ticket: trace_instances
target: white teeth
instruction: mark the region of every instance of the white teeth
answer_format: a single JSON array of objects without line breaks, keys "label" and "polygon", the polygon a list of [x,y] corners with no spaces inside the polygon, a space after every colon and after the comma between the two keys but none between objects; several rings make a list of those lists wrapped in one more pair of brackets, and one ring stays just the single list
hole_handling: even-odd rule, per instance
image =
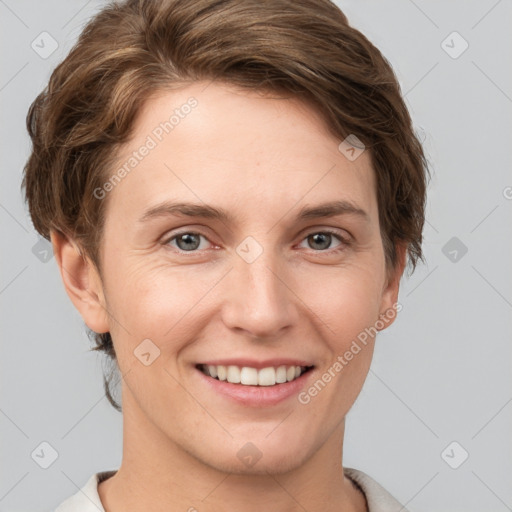
[{"label": "white teeth", "polygon": [[276,371],[276,383],[283,383],[287,381],[286,374],[286,366],[282,365],[284,366],[279,366]]},{"label": "white teeth", "polygon": [[234,384],[268,386],[289,382],[297,378],[302,374],[306,367],[296,366],[287,366],[283,365],[276,367],[267,367],[259,370],[252,367],[240,367],[233,365],[226,366],[220,365],[203,365],[201,368],[205,374],[222,381],[226,381]]},{"label": "white teeth", "polygon": [[257,385],[258,383],[258,370],[254,368],[247,367],[243,367],[241,370],[240,374],[241,378],[240,380],[241,384],[246,385]]},{"label": "white teeth", "polygon": [[239,367],[231,365],[227,367],[227,381],[231,383],[239,383],[241,382],[240,375],[241,372]]},{"label": "white teeth", "polygon": [[219,365],[216,367],[217,371],[217,376],[219,380],[224,381],[226,380],[227,376],[227,372],[226,367],[222,365]]},{"label": "white teeth", "polygon": [[[276,384],[276,370],[272,367],[268,367],[261,369],[258,373],[258,384],[261,386],[270,386]],[[300,372],[300,367],[299,370]]]}]

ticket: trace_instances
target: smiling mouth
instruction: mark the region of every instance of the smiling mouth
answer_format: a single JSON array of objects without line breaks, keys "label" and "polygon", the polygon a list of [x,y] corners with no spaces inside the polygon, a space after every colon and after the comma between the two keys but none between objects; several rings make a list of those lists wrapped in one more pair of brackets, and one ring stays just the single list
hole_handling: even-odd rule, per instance
[{"label": "smiling mouth", "polygon": [[232,365],[227,366],[221,365],[211,365],[199,364],[195,367],[205,375],[220,381],[225,381],[232,384],[238,384],[248,386],[273,386],[290,382],[297,379],[312,369],[314,366],[295,366],[283,365],[275,367],[269,367],[258,369],[251,367],[243,367]]}]

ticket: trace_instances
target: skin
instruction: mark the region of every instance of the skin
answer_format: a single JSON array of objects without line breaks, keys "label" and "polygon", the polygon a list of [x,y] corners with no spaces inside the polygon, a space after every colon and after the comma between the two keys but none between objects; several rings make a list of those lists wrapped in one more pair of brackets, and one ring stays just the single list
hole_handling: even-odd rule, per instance
[{"label": "skin", "polygon": [[[148,100],[136,121],[134,136],[119,156],[120,162],[142,145],[153,129],[193,95],[199,103],[103,200],[109,201],[101,250],[102,275],[80,254],[74,241],[54,232],[51,239],[66,290],[87,325],[97,332],[111,331],[122,377],[123,459],[118,473],[98,486],[100,498],[107,512],[146,510],[184,511],[193,507],[199,511],[365,511],[364,496],[342,472],[344,418],[360,392],[371,364],[374,338],[307,404],[300,404],[296,395],[266,408],[242,406],[207,388],[198,376],[195,363],[225,357],[273,358],[298,356],[315,364],[303,389],[310,387],[350,346],[354,339],[396,303],[406,252],[399,247],[399,264],[393,269],[386,268],[378,216],[375,178],[368,150],[351,162],[338,149],[339,141],[312,107],[294,98],[276,98],[218,83],[198,82],[178,90],[162,92]],[[167,216],[142,223],[138,221],[149,207],[170,199],[219,206],[233,215],[233,221]],[[366,212],[369,219],[353,214],[299,221],[294,218],[300,208],[340,199],[349,201]],[[250,235],[264,251],[254,262],[248,264],[235,250]],[[144,339],[151,339],[161,354],[147,367],[133,353]],[[249,441],[261,452],[261,459],[249,468],[236,454]],[[187,245],[170,239],[179,232],[198,233],[200,245],[187,253]],[[311,236],[330,228],[350,242],[346,244],[333,236],[322,243]]]}]

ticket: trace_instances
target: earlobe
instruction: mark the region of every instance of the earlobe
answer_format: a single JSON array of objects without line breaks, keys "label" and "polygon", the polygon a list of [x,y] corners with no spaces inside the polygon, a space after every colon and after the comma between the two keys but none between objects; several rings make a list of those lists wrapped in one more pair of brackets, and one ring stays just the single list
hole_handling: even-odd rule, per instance
[{"label": "earlobe", "polygon": [[88,327],[98,333],[109,332],[108,318],[102,283],[97,270],[91,261],[82,254],[77,244],[71,239],[59,232],[51,231],[51,240],[55,258],[57,262],[66,292]]},{"label": "earlobe", "polygon": [[377,330],[383,330],[394,322],[397,313],[401,308],[397,308],[400,281],[406,265],[407,249],[406,245],[402,244],[397,244],[396,248],[397,254],[397,264],[388,274],[386,285],[383,291],[379,319],[386,325],[382,328]]}]

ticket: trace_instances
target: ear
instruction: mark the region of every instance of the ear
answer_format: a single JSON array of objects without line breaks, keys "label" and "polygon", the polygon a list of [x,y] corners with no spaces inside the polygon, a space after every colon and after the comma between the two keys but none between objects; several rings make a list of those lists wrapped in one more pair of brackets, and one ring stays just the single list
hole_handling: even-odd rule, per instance
[{"label": "ear", "polygon": [[57,262],[65,289],[72,302],[81,315],[84,321],[89,328],[98,333],[109,332],[108,316],[102,282],[96,267],[89,259],[82,255],[76,243],[62,233],[51,230],[51,239],[54,255]]},{"label": "ear", "polygon": [[404,271],[406,263],[407,247],[405,244],[396,244],[397,262],[394,268],[390,269],[387,273],[387,280],[383,290],[380,309],[380,320],[385,325],[377,330],[383,330],[393,323],[401,306],[398,302],[398,297],[400,281]]}]

